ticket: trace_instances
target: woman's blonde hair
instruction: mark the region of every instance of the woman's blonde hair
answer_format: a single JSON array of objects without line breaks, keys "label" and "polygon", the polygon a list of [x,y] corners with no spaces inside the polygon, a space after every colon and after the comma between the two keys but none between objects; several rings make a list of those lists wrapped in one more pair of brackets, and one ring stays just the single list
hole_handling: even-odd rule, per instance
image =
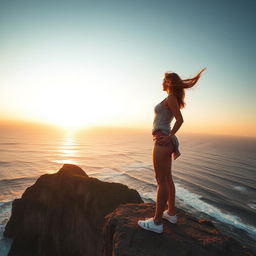
[{"label": "woman's blonde hair", "polygon": [[186,104],[184,101],[185,97],[185,89],[191,88],[196,84],[200,77],[202,72],[207,68],[205,68],[198,72],[193,78],[185,79],[181,79],[178,74],[174,73],[173,72],[169,73],[166,72],[164,75],[165,79],[169,80],[171,83],[170,88],[171,86],[171,91],[176,97],[177,98],[180,109],[184,108]]}]

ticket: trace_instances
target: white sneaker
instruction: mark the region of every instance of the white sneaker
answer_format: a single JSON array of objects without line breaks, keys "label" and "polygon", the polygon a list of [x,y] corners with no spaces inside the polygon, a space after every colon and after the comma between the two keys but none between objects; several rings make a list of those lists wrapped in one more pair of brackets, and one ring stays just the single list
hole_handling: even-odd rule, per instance
[{"label": "white sneaker", "polygon": [[145,220],[139,220],[138,223],[139,226],[144,229],[158,233],[163,233],[163,224],[158,225],[157,226],[154,222],[153,218],[149,218]]},{"label": "white sneaker", "polygon": [[177,223],[177,216],[176,215],[172,216],[168,214],[168,210],[164,211],[163,214],[162,218],[163,218],[174,224]]}]

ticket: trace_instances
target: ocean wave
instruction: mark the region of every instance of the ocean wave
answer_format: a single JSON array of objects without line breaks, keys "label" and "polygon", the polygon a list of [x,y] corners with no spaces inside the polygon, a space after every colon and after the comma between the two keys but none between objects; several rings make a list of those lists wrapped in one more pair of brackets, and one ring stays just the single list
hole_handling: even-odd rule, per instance
[{"label": "ocean wave", "polygon": [[5,143],[0,143],[0,145],[16,145],[21,144],[23,143],[13,142],[7,142]]},{"label": "ocean wave", "polygon": [[188,190],[184,188],[179,184],[176,184],[176,193],[177,197],[183,200],[185,204],[192,206],[195,209],[200,212],[203,212],[215,218],[221,222],[223,222],[234,226],[237,228],[245,230],[254,240],[256,236],[256,227],[251,225],[248,225],[242,222],[242,220],[237,216],[231,215],[229,212],[228,214],[223,212],[218,208],[207,203],[201,200],[201,198],[199,195],[192,193]]},{"label": "ocean wave", "polygon": [[9,201],[0,201],[0,255],[3,256],[7,256],[11,246],[12,240],[13,239],[3,237],[3,233],[6,225],[11,215],[11,209],[13,200]]},{"label": "ocean wave", "polygon": [[11,165],[12,163],[13,162],[0,161],[0,165]]},{"label": "ocean wave", "polygon": [[1,179],[0,182],[0,187],[3,184],[10,184],[17,183],[21,182],[24,183],[24,181],[30,181],[34,180],[38,178],[38,176],[32,176],[34,177],[30,176],[32,177],[21,177],[9,179]]},{"label": "ocean wave", "polygon": [[247,204],[251,209],[256,210],[256,200],[249,200],[249,202]]},{"label": "ocean wave", "polygon": [[29,161],[17,160],[13,160],[15,161],[0,161],[0,165],[4,165],[15,166],[17,164],[21,164],[26,163],[24,164],[33,163]]},{"label": "ocean wave", "polygon": [[8,179],[4,179],[0,180],[0,200],[9,200],[15,198],[22,196],[21,195],[27,187],[32,185],[36,180],[38,177],[39,176],[35,176],[33,177],[23,177]]},{"label": "ocean wave", "polygon": [[232,187],[234,188],[234,189],[242,192],[247,190],[245,186],[237,185]]}]

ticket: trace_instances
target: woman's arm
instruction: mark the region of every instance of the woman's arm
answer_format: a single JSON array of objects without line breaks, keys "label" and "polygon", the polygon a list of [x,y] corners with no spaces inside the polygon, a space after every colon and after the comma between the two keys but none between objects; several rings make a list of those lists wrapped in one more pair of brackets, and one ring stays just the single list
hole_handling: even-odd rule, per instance
[{"label": "woman's arm", "polygon": [[176,120],[175,124],[174,125],[172,131],[171,129],[171,134],[168,136],[173,136],[179,129],[184,121],[183,118],[182,114],[179,107],[178,102],[175,96],[173,95],[169,95],[167,99],[167,103],[170,110],[173,114]]}]

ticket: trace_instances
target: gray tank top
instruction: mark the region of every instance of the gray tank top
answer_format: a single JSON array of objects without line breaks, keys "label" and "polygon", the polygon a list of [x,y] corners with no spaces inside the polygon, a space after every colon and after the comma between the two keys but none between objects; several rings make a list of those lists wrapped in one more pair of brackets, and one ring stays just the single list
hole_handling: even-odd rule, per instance
[{"label": "gray tank top", "polygon": [[160,129],[165,135],[169,135],[169,134],[171,130],[171,121],[172,121],[174,116],[173,115],[169,109],[161,104],[164,100],[163,101],[156,105],[154,109],[155,116],[154,117],[152,133],[153,135],[153,132]]}]

